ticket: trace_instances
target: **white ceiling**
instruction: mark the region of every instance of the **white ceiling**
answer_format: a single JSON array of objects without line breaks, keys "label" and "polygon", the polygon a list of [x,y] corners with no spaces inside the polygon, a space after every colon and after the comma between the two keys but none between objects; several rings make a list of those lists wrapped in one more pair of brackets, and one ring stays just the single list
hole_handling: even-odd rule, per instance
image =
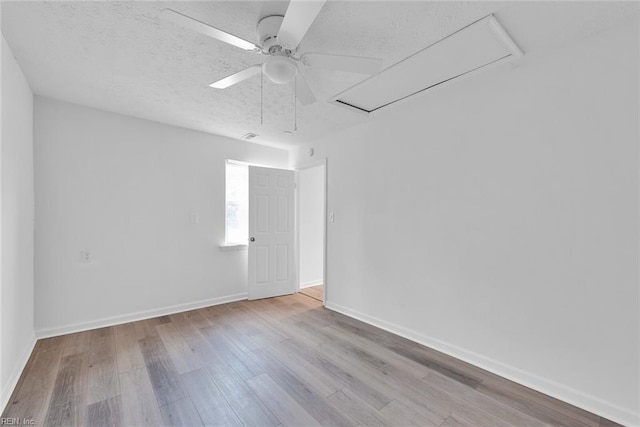
[{"label": "white ceiling", "polygon": [[[106,1],[51,2],[29,1],[2,1],[2,31],[35,93],[101,109],[235,138],[251,131],[261,136],[252,142],[288,147],[373,118],[328,104],[324,101],[367,76],[323,70],[306,70],[306,75],[320,102],[310,106],[297,106],[297,131],[289,134],[282,131],[294,131],[293,93],[287,85],[277,86],[265,80],[263,118],[261,126],[259,75],[225,90],[208,88],[209,83],[258,62],[255,55],[157,19],[161,10],[168,7],[256,43],[255,25],[262,16],[285,13],[287,2],[210,1],[202,2]],[[490,13],[494,14],[527,55],[544,53],[620,24],[638,13],[638,2],[511,2],[349,1],[329,0],[302,42],[301,50],[383,58],[385,68],[460,28]]]}]

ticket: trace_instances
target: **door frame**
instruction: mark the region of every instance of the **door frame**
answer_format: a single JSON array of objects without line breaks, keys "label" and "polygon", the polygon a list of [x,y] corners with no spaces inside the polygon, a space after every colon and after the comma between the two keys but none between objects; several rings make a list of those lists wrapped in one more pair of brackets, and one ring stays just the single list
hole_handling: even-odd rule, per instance
[{"label": "door frame", "polygon": [[327,233],[328,229],[327,225],[328,215],[328,162],[326,157],[312,162],[306,163],[295,168],[295,201],[296,205],[295,214],[295,250],[296,276],[297,291],[300,292],[300,199],[299,172],[303,170],[310,169],[316,167],[324,167],[324,172],[323,191],[324,195],[322,215],[323,219],[323,294],[322,303],[325,307],[328,293],[327,266]]}]

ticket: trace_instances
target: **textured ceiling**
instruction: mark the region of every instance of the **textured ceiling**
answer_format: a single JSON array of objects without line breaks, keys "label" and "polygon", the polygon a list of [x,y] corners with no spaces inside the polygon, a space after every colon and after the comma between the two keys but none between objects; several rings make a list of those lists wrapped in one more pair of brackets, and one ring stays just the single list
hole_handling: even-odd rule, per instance
[{"label": "textured ceiling", "polygon": [[[2,1],[2,31],[35,93],[101,109],[235,138],[251,131],[260,135],[254,142],[285,147],[324,136],[333,131],[376,118],[353,113],[325,102],[328,98],[367,77],[359,74],[307,69],[305,74],[320,102],[307,107],[297,106],[297,128],[295,132],[293,93],[287,85],[279,86],[265,80],[261,125],[260,75],[225,90],[208,88],[209,83],[260,61],[261,55],[249,53],[158,19],[161,10],[168,7],[256,43],[255,25],[262,16],[285,13],[287,2],[210,1],[206,2],[96,1],[62,2]],[[330,0],[325,5],[301,44],[300,50],[383,58],[385,68],[460,28],[493,12],[527,55],[543,53],[612,27],[638,14],[638,4],[634,2],[512,2],[347,1]]]}]

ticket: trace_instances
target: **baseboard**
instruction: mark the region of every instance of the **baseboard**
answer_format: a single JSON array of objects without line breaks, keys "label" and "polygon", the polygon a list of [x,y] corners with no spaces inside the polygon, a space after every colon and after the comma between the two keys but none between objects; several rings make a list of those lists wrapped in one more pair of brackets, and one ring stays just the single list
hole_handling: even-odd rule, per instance
[{"label": "baseboard", "polygon": [[457,346],[424,335],[409,329],[334,303],[326,302],[325,307],[332,310],[408,339],[436,350],[486,370],[520,384],[565,402],[626,426],[640,426],[640,415],[611,403],[550,380]]},{"label": "baseboard", "polygon": [[21,375],[24,370],[33,351],[37,340],[35,334],[32,337],[31,342],[20,357],[16,365],[10,375],[7,382],[2,389],[0,397],[0,414],[3,413],[17,385]]},{"label": "baseboard", "polygon": [[231,295],[170,306],[157,309],[148,310],[117,316],[110,317],[88,322],[74,324],[53,328],[37,330],[35,335],[38,339],[51,337],[105,327],[113,326],[124,323],[162,316],[195,309],[247,299],[247,293],[240,293]]},{"label": "baseboard", "polygon": [[301,283],[300,284],[299,288],[302,289],[315,286],[322,285],[323,285],[323,280],[319,279],[320,280],[314,280]]}]

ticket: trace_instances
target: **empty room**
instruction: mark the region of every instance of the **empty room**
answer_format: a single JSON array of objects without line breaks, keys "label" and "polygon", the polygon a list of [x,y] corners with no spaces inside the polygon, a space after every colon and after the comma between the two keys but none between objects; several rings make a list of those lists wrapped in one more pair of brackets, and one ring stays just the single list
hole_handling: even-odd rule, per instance
[{"label": "empty room", "polygon": [[580,427],[640,426],[640,1],[378,1],[374,0],[192,1],[1,1],[0,208],[0,425],[95,426],[557,426]]}]

